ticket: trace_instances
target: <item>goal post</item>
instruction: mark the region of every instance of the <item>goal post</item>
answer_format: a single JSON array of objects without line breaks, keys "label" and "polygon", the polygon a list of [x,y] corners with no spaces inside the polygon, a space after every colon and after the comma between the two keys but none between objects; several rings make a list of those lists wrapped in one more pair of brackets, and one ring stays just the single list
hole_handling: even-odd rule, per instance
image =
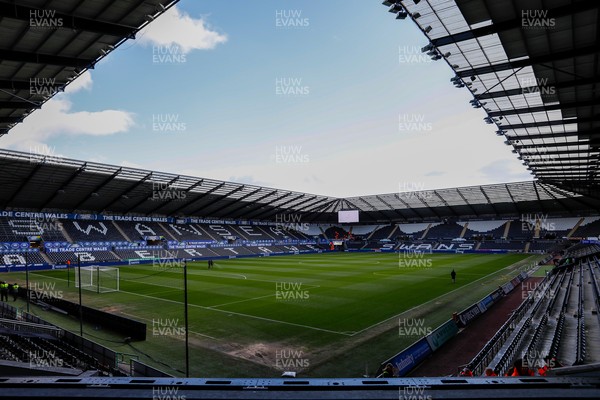
[{"label": "goal post", "polygon": [[119,291],[120,282],[119,268],[100,266],[87,266],[85,267],[80,267],[80,271],[75,271],[75,283],[77,288],[81,287],[83,289],[97,292],[98,293],[105,293]]}]

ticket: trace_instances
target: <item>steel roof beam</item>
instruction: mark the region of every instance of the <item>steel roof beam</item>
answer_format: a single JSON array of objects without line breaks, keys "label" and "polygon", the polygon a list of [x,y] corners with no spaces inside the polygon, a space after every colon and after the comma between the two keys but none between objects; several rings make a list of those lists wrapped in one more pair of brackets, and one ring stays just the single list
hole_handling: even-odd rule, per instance
[{"label": "steel roof beam", "polygon": [[28,25],[36,19],[40,19],[41,23],[46,21],[51,23],[50,19],[58,23],[60,21],[61,26],[56,29],[67,29],[79,31],[85,31],[120,37],[134,38],[136,28],[129,26],[80,17],[68,14],[61,13],[55,10],[41,9],[0,1],[0,15],[5,18],[26,21]]},{"label": "steel roof beam", "polygon": [[19,51],[3,49],[0,49],[0,58],[4,61],[11,61],[38,64],[46,64],[67,67],[71,67],[84,69],[86,68],[93,69],[95,61],[94,59],[87,59],[54,55]]},{"label": "steel roof beam", "polygon": [[154,172],[150,172],[145,176],[141,179],[128,187],[128,188],[124,190],[111,202],[102,209],[102,212],[107,210],[124,196],[126,196],[136,189],[140,186],[144,184],[147,180],[151,178]]},{"label": "steel roof beam", "polygon": [[560,132],[552,133],[534,134],[530,134],[526,133],[519,135],[519,134],[510,136],[505,134],[507,140],[525,140],[544,139],[548,139],[566,137],[575,137],[591,135],[598,134],[594,131],[577,131],[573,132]]},{"label": "steel roof beam", "polygon": [[532,113],[566,109],[573,108],[593,106],[600,104],[600,97],[595,99],[586,101],[579,101],[568,103],[562,103],[538,106],[533,107],[523,108],[504,110],[492,111],[488,112],[489,117],[493,117],[511,115],[517,114]]},{"label": "steel roof beam", "polygon": [[591,117],[590,117],[561,120],[555,120],[536,122],[526,123],[507,125],[499,125],[499,129],[503,130],[512,129],[535,128],[544,126],[548,126],[565,125],[600,121],[600,115],[596,115]]},{"label": "steel roof beam", "polygon": [[263,211],[258,214],[254,215],[253,219],[254,218],[261,219],[262,216],[266,214],[270,216],[270,215],[279,213],[281,209],[280,205],[276,206],[275,206],[271,204],[280,200],[293,194],[295,193],[293,192],[288,192],[287,194],[280,196],[273,200],[268,203],[264,203],[265,206],[268,206],[272,208],[269,210]]},{"label": "steel roof beam", "polygon": [[38,163],[32,170],[24,180],[23,178],[23,180],[19,186],[13,193],[5,202],[3,208],[5,209],[18,195],[22,190],[29,182],[35,175],[44,164],[42,163]]},{"label": "steel roof beam", "polygon": [[0,101],[0,108],[15,109],[40,109],[41,105],[37,103],[30,101],[16,100],[12,101],[11,100],[7,101]]},{"label": "steel roof beam", "polygon": [[597,43],[591,46],[570,49],[565,51],[546,54],[540,56],[494,64],[476,68],[459,71],[457,71],[457,75],[462,78],[469,77],[476,75],[481,75],[509,70],[513,69],[517,69],[529,66],[555,62],[556,61],[567,59],[572,59],[584,56],[598,53],[600,50],[600,43]]},{"label": "steel roof beam", "polygon": [[[141,200],[136,203],[130,207],[124,212],[127,213],[128,213],[137,208],[142,204],[147,201],[148,201],[149,198],[147,197],[145,193],[144,194]],[[166,184],[168,185],[176,181],[179,177],[180,176],[176,176],[176,177]]]},{"label": "steel roof beam", "polygon": [[235,201],[234,202],[233,204],[226,204],[219,207],[215,210],[213,210],[213,213],[217,213],[228,207],[231,207],[232,205],[241,201],[248,197],[253,196],[251,195],[255,194],[261,190],[263,188],[259,188],[255,190],[250,192],[243,196],[237,199],[231,199]]},{"label": "steel roof beam", "polygon": [[[197,197],[188,203],[187,203],[176,209],[173,213],[177,212],[183,208],[198,202],[198,201],[202,199],[223,187],[226,183],[227,182],[222,182],[222,183],[214,187],[206,192],[201,194]],[[200,207],[190,212],[188,212],[185,214],[193,215],[204,208],[205,206],[206,205],[201,205]]]},{"label": "steel roof beam", "polygon": [[[519,88],[489,92],[474,95],[477,99],[482,100],[495,98],[499,98],[522,95],[538,91],[540,86],[530,86],[532,87]],[[569,88],[584,85],[594,84],[600,82],[600,75],[588,78],[581,78],[568,81],[554,82],[548,82],[544,85],[560,89]]]},{"label": "steel roof beam", "polygon": [[106,186],[109,183],[117,177],[122,170],[122,168],[118,168],[116,171],[105,179],[99,184],[95,186],[89,194],[85,196],[83,200],[82,200],[72,209],[77,210],[78,210],[80,206],[84,204],[92,195],[94,193],[96,193]]},{"label": "steel roof beam", "polygon": [[26,116],[20,117],[12,117],[0,116],[0,123],[9,124],[14,124],[22,122],[25,117]]},{"label": "steel roof beam", "polygon": [[[447,45],[481,37],[513,29],[522,29],[522,18],[517,18],[511,20],[498,22],[494,21],[494,23],[486,26],[438,38],[431,41],[436,47]],[[548,9],[547,18],[559,18],[565,16],[583,12],[597,8],[597,2],[594,0],[586,0],[567,5]]]},{"label": "steel roof beam", "polygon": [[41,209],[45,209],[48,204],[58,195],[60,191],[64,191],[82,172],[84,172],[87,166],[87,163],[84,163],[71,174],[51,196],[47,200],[43,201]]},{"label": "steel roof beam", "polygon": [[[273,190],[271,191],[270,191],[266,194],[256,199],[252,200],[252,204],[256,205],[261,200],[270,196],[275,193],[279,190]],[[228,211],[229,214],[233,215],[233,213],[237,212],[242,209],[249,205],[245,203],[231,210]],[[260,188],[261,190],[264,188]]]}]

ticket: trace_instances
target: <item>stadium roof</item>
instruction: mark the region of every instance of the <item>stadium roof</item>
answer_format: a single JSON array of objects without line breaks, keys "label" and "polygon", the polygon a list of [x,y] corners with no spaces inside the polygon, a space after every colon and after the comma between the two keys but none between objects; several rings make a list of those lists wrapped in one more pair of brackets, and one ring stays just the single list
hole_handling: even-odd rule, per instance
[{"label": "stadium roof", "polygon": [[575,216],[600,213],[600,202],[588,196],[567,191],[551,184],[538,182],[525,182],[352,197],[343,199],[258,186],[83,161],[5,150],[0,150],[0,210],[20,209],[24,210],[172,216],[192,216],[208,218],[275,220],[279,214],[300,214],[303,222],[337,222],[337,211],[345,209],[357,209],[361,211],[361,223],[376,223],[434,221],[446,218],[502,218],[519,217],[524,214],[543,213],[550,215]]},{"label": "stadium roof", "polygon": [[512,146],[515,154],[539,181],[580,190],[597,189],[600,181],[598,170],[600,159],[600,111],[598,89],[600,79],[599,60],[600,51],[599,30],[600,3],[596,0],[402,0],[387,0],[382,3],[389,6],[399,19],[410,17],[425,34],[432,46],[423,50],[436,59],[444,59],[457,74],[452,81],[456,86],[473,92],[472,106],[486,110],[486,122],[497,125],[497,134],[506,137],[505,144]]},{"label": "stadium roof", "polygon": [[128,39],[133,38],[138,31],[180,0],[98,0],[91,1],[71,0],[25,0],[16,2],[0,0],[0,136],[5,134],[14,126],[52,97],[88,69],[92,69],[97,62]]}]

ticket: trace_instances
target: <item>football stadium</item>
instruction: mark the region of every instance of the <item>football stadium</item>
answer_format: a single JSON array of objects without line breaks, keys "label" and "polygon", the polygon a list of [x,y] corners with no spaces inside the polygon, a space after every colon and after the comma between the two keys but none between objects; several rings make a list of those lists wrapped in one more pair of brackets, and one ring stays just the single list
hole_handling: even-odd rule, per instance
[{"label": "football stadium", "polygon": [[600,398],[600,207],[599,60],[600,4],[594,0],[397,0],[220,2],[183,0],[0,0],[0,397],[22,398],[283,399]]}]

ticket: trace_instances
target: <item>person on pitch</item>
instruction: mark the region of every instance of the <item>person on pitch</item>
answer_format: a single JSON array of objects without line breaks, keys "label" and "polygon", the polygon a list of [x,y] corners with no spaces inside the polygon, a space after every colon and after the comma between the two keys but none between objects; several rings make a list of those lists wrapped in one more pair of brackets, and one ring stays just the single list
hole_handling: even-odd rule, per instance
[{"label": "person on pitch", "polygon": [[456,279],[456,273],[454,269],[453,269],[451,273],[450,272],[451,278],[453,283],[455,283]]}]

